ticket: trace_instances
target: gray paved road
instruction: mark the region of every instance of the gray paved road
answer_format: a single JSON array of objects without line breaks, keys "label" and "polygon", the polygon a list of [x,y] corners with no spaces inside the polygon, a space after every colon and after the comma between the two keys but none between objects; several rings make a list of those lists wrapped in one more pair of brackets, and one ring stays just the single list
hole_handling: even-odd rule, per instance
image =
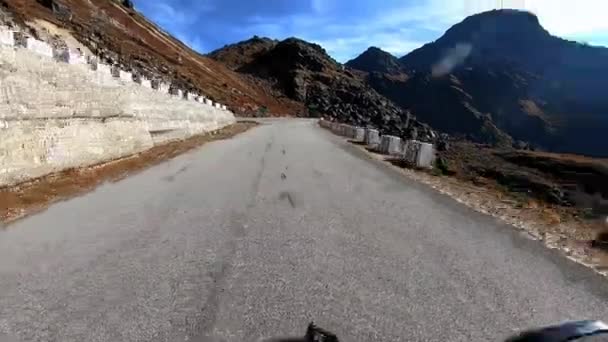
[{"label": "gray paved road", "polygon": [[307,120],[273,121],[230,140],[216,142],[118,183],[103,186],[94,193],[53,206],[50,210],[0,231],[0,331],[27,341],[185,341],[252,341],[275,334],[301,334],[310,319],[340,335],[343,341],[497,341],[514,329],[575,318],[608,318],[607,284],[593,274],[522,237],[513,230],[399,176]]}]

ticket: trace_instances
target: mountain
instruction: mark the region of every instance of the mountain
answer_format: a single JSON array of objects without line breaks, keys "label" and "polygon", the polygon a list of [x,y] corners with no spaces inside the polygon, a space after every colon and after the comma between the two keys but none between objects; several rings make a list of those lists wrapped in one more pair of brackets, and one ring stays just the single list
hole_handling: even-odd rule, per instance
[{"label": "mountain", "polygon": [[208,57],[218,60],[233,70],[237,70],[244,65],[252,62],[261,55],[266,53],[274,48],[279,41],[263,37],[254,36],[254,37],[248,40],[234,44],[227,45],[208,54]]},{"label": "mountain", "polygon": [[392,72],[368,74],[368,84],[436,129],[480,141],[499,141],[506,143],[510,139],[530,142],[534,146],[557,152],[567,152],[597,156],[608,156],[608,140],[602,138],[608,127],[608,99],[603,93],[608,87],[608,49],[576,43],[553,36],[541,26],[537,17],[530,13],[516,10],[495,10],[470,16],[452,27],[440,38],[402,57],[400,62],[408,77]]},{"label": "mountain", "polygon": [[264,88],[245,79],[222,64],[196,52],[147,19],[134,8],[132,1],[100,0],[0,0],[0,10],[11,15],[14,24],[30,29],[31,35],[47,40],[55,40],[55,35],[70,36],[84,45],[87,49],[107,62],[119,64],[125,69],[129,69],[149,76],[154,75],[185,88],[196,90],[216,101],[227,104],[232,110],[241,115],[251,115],[263,108],[271,113],[280,114],[301,110],[301,104],[285,98],[275,98]]},{"label": "mountain", "polygon": [[330,57],[322,47],[296,38],[290,38],[271,45],[269,39],[256,37],[252,39],[225,47],[208,54],[213,58],[230,66],[243,75],[252,77],[263,83],[272,87],[275,92],[306,105],[307,111],[299,114],[303,116],[323,116],[358,125],[370,125],[378,127],[384,132],[408,137],[414,135],[427,140],[437,135],[428,126],[419,122],[407,111],[403,110],[367,85],[364,77],[357,73],[350,72]]},{"label": "mountain", "polygon": [[369,72],[377,72],[393,74],[402,72],[402,67],[398,58],[385,51],[382,50],[376,47],[370,47],[363,53],[356,58],[348,61],[345,65],[351,68]]}]

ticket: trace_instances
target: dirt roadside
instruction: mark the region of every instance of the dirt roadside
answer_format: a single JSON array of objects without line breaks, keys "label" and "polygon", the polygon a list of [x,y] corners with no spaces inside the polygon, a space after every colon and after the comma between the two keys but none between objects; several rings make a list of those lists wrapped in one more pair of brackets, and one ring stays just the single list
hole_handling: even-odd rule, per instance
[{"label": "dirt roadside", "polygon": [[53,203],[87,193],[105,182],[115,182],[157,164],[170,159],[212,141],[227,139],[244,132],[258,124],[250,121],[242,121],[213,132],[158,146],[138,154],[92,166],[81,168],[74,168],[51,174],[10,187],[0,188],[0,223],[9,223],[47,208]]}]

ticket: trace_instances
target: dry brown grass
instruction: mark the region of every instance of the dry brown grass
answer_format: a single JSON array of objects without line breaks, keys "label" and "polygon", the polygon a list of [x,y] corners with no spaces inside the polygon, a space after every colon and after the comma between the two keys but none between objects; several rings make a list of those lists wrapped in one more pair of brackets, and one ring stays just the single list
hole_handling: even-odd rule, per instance
[{"label": "dry brown grass", "polygon": [[558,153],[535,151],[519,151],[522,153],[528,154],[533,156],[542,157],[558,160],[589,164],[601,165],[608,168],[608,159],[604,158],[596,158],[579,155],[563,153]]},{"label": "dry brown grass", "polygon": [[107,181],[114,182],[193,149],[211,141],[226,139],[250,129],[257,124],[253,122],[240,122],[208,134],[195,136],[185,140],[172,142],[164,145],[156,146],[144,152],[128,157],[88,167],[75,169],[69,169],[10,187],[0,188],[0,221],[7,223],[43,209],[55,202],[80,195],[90,191],[99,185]]}]

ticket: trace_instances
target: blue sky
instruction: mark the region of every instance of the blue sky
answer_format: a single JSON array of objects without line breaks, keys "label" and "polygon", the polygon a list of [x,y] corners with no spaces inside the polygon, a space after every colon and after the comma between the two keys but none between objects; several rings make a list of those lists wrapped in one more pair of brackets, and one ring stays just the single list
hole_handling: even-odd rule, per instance
[{"label": "blue sky", "polygon": [[437,39],[451,26],[471,14],[490,9],[504,7],[526,9],[537,14],[541,22],[552,34],[597,45],[608,45],[608,22],[605,18],[608,11],[608,0],[404,0],[133,0],[137,9],[179,39],[201,53],[206,53],[226,45],[250,38],[255,35],[279,39],[295,36],[322,45],[337,61],[344,62],[355,57],[369,46],[377,46],[398,56],[403,55],[427,42]]}]

